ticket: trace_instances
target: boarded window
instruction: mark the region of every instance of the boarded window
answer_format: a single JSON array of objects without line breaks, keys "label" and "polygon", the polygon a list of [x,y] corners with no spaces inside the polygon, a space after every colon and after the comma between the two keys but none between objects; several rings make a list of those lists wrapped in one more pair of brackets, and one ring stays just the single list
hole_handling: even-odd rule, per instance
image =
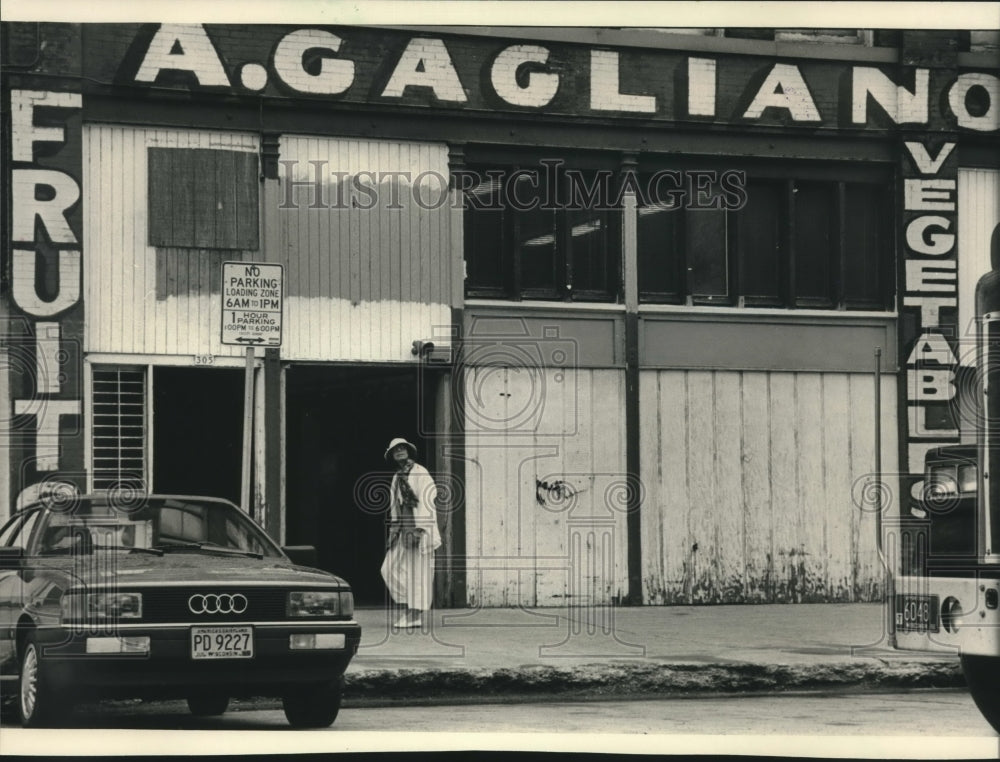
[{"label": "boarded window", "polygon": [[245,152],[213,149],[148,148],[149,242],[151,246],[164,247],[245,250],[253,251],[259,249],[258,211],[259,175],[257,154]]},{"label": "boarded window", "polygon": [[146,486],[145,451],[147,438],[146,425],[145,369],[139,368],[95,367],[93,375],[92,467],[94,490],[130,487],[141,490]]}]

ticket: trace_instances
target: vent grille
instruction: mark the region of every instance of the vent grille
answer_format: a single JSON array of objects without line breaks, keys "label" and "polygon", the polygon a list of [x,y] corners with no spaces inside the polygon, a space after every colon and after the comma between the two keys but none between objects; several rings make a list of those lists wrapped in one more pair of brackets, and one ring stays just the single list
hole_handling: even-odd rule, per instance
[{"label": "vent grille", "polygon": [[94,490],[129,488],[141,490],[145,488],[146,411],[145,370],[132,368],[95,368],[93,376],[92,470]]}]

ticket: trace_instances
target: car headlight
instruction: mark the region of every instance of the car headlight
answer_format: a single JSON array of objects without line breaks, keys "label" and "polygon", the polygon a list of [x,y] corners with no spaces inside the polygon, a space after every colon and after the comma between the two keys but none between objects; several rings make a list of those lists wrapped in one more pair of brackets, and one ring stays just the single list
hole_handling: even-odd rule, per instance
[{"label": "car headlight", "polygon": [[138,619],[142,617],[142,594],[137,592],[99,592],[95,593],[81,593],[64,595],[61,602],[61,614],[63,619],[91,621],[130,619]]},{"label": "car headlight", "polygon": [[290,617],[318,617],[341,616],[353,614],[353,594],[348,591],[297,591],[288,594],[286,613]]}]

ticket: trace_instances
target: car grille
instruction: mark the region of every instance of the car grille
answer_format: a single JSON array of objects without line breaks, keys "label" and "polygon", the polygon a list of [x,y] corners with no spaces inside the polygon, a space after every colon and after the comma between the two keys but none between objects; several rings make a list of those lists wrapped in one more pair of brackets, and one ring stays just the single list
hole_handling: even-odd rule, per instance
[{"label": "car grille", "polygon": [[[270,621],[286,619],[286,604],[287,590],[283,588],[262,588],[227,586],[211,586],[213,587],[174,589],[164,588],[143,590],[143,622],[154,623],[181,622],[205,622]],[[194,613],[189,609],[189,599],[195,595],[233,595],[242,594],[247,600],[246,610],[242,612]]]}]

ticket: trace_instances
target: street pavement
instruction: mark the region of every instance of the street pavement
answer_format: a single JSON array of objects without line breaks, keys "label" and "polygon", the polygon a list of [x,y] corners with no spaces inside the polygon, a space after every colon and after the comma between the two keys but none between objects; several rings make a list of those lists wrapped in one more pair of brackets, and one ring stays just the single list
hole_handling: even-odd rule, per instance
[{"label": "street pavement", "polygon": [[[347,670],[344,705],[350,707],[483,702],[709,696],[805,691],[850,692],[946,688],[962,688],[965,684],[956,655],[894,650],[888,639],[885,608],[880,604],[733,605],[646,607],[440,609],[432,611],[423,628],[414,630],[393,629],[398,612],[383,608],[358,608],[354,616],[362,625],[361,647]],[[108,701],[90,710],[117,712],[155,711],[160,702]],[[280,700],[272,698],[237,698],[229,705],[233,712],[280,708]]]},{"label": "street pavement", "polygon": [[804,690],[875,690],[964,686],[957,655],[893,650],[887,633],[885,608],[880,604],[783,604],[647,607],[442,609],[433,611],[420,630],[393,629],[396,612],[381,608],[361,608],[354,613],[363,630],[361,646],[347,673],[347,703],[398,699],[469,700],[548,694],[583,696],[653,695]]}]

